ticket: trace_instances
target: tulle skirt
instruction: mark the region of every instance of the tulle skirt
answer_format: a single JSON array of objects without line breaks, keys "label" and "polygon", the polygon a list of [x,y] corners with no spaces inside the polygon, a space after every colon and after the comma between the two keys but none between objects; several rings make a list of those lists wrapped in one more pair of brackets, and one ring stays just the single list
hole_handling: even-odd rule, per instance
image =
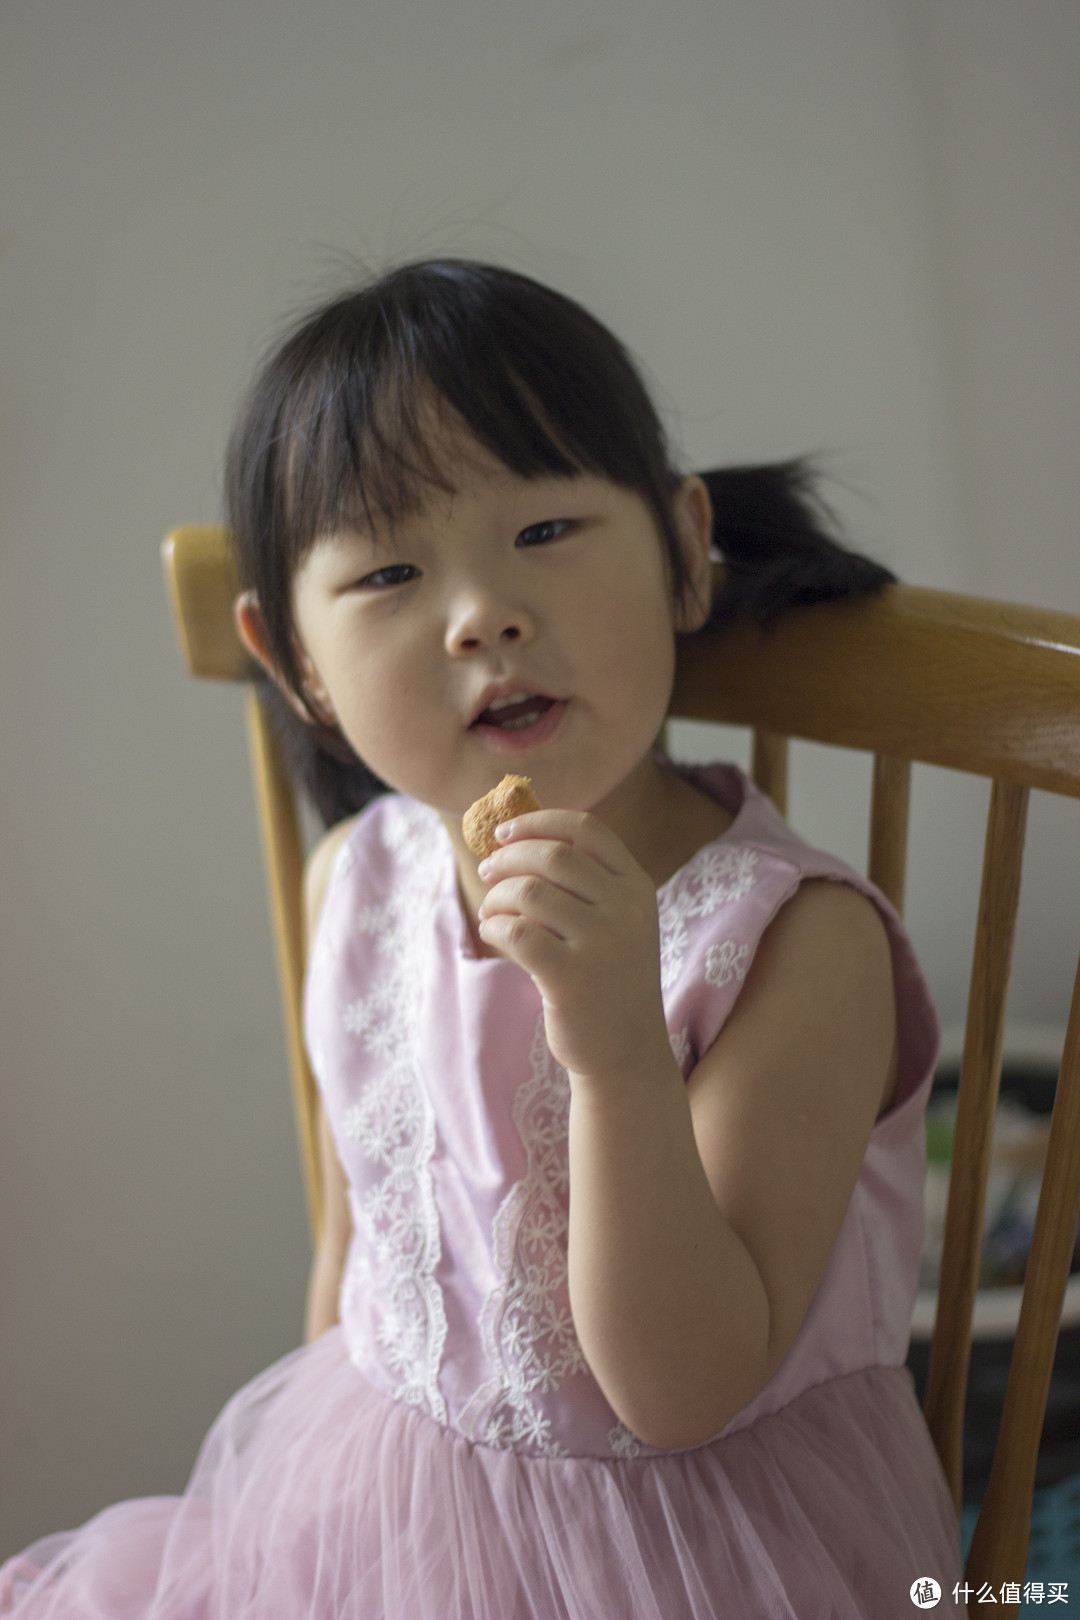
[{"label": "tulle skirt", "polygon": [[877,1368],[827,1381],[746,1430],[690,1451],[639,1459],[529,1458],[481,1446],[369,1388],[347,1358],[340,1328],[270,1367],[230,1401],[207,1436],[184,1496],[121,1502],[74,1531],[45,1538],[0,1570],[0,1615],[27,1620],[718,1620],[882,1620],[917,1612],[908,1593],[917,1577],[933,1576],[944,1591],[938,1613],[955,1613],[951,1590],[962,1574],[956,1518],[906,1369]]}]

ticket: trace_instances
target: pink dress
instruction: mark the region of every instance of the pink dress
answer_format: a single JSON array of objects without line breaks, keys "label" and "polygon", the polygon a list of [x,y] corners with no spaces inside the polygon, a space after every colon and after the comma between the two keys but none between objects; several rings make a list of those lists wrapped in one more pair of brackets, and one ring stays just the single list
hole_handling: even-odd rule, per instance
[{"label": "pink dress", "polygon": [[547,1050],[537,988],[513,962],[475,956],[468,945],[450,843],[434,811],[396,795],[377,800],[362,815],[339,853],[311,954],[305,1013],[309,1049],[349,1184],[354,1233],[341,1292],[341,1324],[273,1366],[234,1396],[208,1434],[184,1497],[122,1502],[75,1531],[41,1541],[0,1575],[0,1613],[75,1620],[609,1620],[879,1620],[915,1612],[908,1591],[918,1577],[936,1578],[948,1613],[961,1568],[956,1518],[904,1364],[920,1251],[924,1163],[923,1113],[939,1042],[934,1010],[903,927],[881,894],[840,862],[803,844],[737,767],[718,765],[687,773],[736,816],[727,832],[702,849],[659,890],[662,985],[671,1045],[686,1076],[717,1035],[736,1000],[764,928],[807,877],[852,883],[880,908],[892,946],[901,1061],[894,1103],[876,1123],[849,1208],[823,1278],[788,1357],[758,1396],[706,1445],[663,1453],[639,1441],[615,1416],[589,1370],[574,1332],[566,1280],[568,1081]]}]

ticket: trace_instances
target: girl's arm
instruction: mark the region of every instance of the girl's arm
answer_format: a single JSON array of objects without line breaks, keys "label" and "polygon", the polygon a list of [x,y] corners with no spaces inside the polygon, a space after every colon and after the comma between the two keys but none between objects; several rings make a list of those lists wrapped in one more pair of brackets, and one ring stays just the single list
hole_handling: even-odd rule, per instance
[{"label": "girl's arm", "polygon": [[809,880],[784,904],[764,934],[731,1016],[686,1083],[671,1052],[661,1004],[656,887],[613,833],[594,817],[577,812],[542,811],[515,818],[502,848],[479,868],[490,889],[480,909],[481,938],[523,965],[542,991],[548,1045],[570,1076],[569,1287],[575,1326],[589,1364],[618,1416],[640,1438],[663,1449],[697,1445],[720,1431],[762,1388],[788,1351],[823,1273],[852,1195],[875,1119],[887,1100],[896,1039],[891,957],[884,926],[872,903],[847,884]]},{"label": "girl's arm", "polygon": [[889,1092],[896,1027],[891,960],[884,928],[873,905],[849,886],[822,881],[805,883],[768,927],[726,1027],[684,1085],[676,1065],[625,1076],[623,1082],[575,1081],[570,1114],[570,1289],[576,1327],[590,1365],[618,1415],[639,1438],[663,1448],[695,1445],[715,1435],[764,1385],[786,1355],[816,1291],[851,1197],[875,1119]]},{"label": "girl's arm", "polygon": [[[310,1276],[305,1319],[305,1342],[310,1343],[338,1321],[338,1298],[352,1227],[347,1197],[347,1182],[320,1098],[318,1109],[318,1141],[322,1178],[322,1228]],[[314,848],[306,863],[304,881],[305,921],[305,950],[309,949],[322,908],[335,857],[355,818],[332,827]]]}]

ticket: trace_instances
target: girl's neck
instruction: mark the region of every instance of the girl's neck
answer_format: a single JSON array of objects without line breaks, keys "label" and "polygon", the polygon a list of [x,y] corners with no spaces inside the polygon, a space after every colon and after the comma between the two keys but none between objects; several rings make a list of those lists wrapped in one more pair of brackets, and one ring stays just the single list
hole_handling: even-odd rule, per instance
[{"label": "girl's neck", "polygon": [[730,812],[681,774],[658,751],[649,756],[650,770],[635,774],[606,802],[596,807],[595,813],[621,837],[631,853],[659,889],[706,844],[725,833],[734,818]]}]

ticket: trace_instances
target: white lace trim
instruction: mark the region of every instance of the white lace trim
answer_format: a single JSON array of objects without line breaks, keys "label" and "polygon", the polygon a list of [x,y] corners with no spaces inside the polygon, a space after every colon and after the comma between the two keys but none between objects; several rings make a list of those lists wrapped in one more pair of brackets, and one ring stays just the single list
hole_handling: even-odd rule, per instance
[{"label": "white lace trim", "polygon": [[676,983],[691,938],[686,922],[692,918],[707,916],[747,894],[757,883],[755,869],[761,856],[755,848],[741,845],[711,845],[705,847],[686,867],[675,882],[662,891],[659,910],[661,970],[661,989],[666,992]]},{"label": "white lace trim", "polygon": [[486,1300],[480,1319],[482,1342],[496,1374],[477,1390],[461,1414],[461,1429],[472,1438],[499,1448],[528,1447],[550,1457],[567,1454],[551,1433],[551,1423],[534,1397],[557,1390],[567,1376],[589,1372],[573,1323],[567,1286],[569,1081],[565,1070],[556,1064],[547,1046],[542,1015],[537,1023],[530,1052],[531,1074],[516,1093],[512,1115],[527,1154],[526,1175],[509,1190],[493,1221],[493,1254],[501,1279]]},{"label": "white lace trim", "polygon": [[[348,1003],[341,1014],[344,1027],[377,1061],[358,1099],[341,1117],[342,1131],[383,1174],[352,1194],[353,1219],[364,1250],[350,1266],[342,1293],[342,1312],[348,1312],[360,1286],[385,1366],[399,1377],[394,1397],[446,1423],[446,1405],[437,1382],[448,1326],[442,1293],[433,1276],[441,1254],[440,1224],[430,1166],[436,1143],[435,1116],[418,1063],[418,997],[425,952],[430,948],[432,903],[444,854],[433,828],[433,814],[425,806],[389,802],[383,813],[383,840],[397,854],[400,877],[383,904],[362,908],[354,926],[374,937],[383,972],[372,980],[367,994]],[[353,1359],[363,1360],[359,1346]]]}]

